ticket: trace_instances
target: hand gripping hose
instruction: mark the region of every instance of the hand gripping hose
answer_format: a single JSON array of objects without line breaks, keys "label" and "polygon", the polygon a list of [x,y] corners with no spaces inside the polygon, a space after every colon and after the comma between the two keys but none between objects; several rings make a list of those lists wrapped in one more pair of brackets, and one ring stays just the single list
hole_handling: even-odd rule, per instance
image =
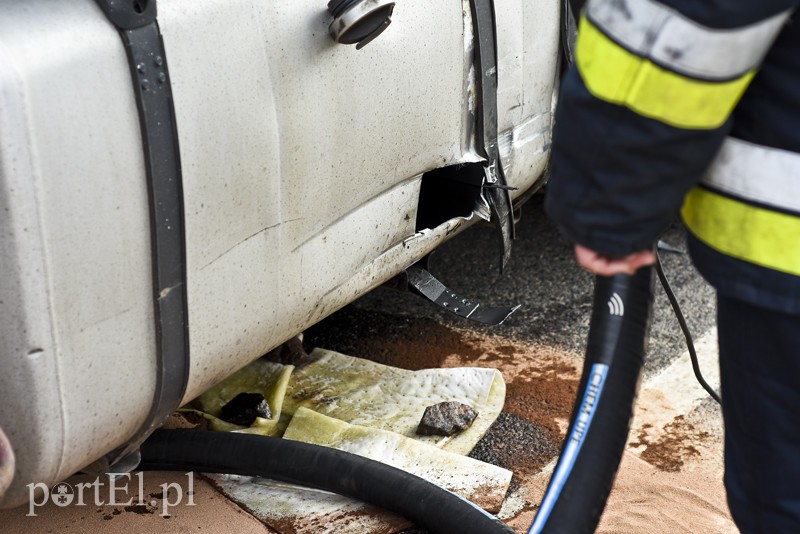
[{"label": "hand gripping hose", "polygon": [[650,319],[653,279],[651,267],[641,268],[634,276],[596,277],[594,301],[583,371],[565,443],[546,492],[529,534],[578,534],[594,532],[610,492],[625,446],[640,378]]},{"label": "hand gripping hose", "polygon": [[193,470],[204,472],[259,476],[275,480],[333,492],[370,503],[403,516],[421,527],[438,534],[513,534],[512,530],[496,518],[461,497],[423,479],[391,466],[343,451],[302,442],[255,435],[221,432],[176,429],[155,431],[141,447],[142,461],[138,469],[147,470],[186,471]]}]

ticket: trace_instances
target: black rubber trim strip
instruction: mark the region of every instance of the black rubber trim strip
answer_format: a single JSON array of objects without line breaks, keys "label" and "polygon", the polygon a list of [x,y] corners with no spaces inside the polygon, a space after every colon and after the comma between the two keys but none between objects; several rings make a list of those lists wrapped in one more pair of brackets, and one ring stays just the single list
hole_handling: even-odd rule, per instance
[{"label": "black rubber trim strip", "polygon": [[434,534],[513,534],[513,530],[499,520],[463,498],[426,480],[381,462],[336,449],[273,437],[235,433],[182,429],[166,430],[162,429],[155,432],[142,446],[142,470],[196,471],[265,477],[275,480],[333,492],[370,503],[399,514]]},{"label": "black rubber trim strip", "polygon": [[560,28],[560,36],[562,47],[563,57],[562,70],[564,75],[568,68],[574,64],[574,56],[577,34],[577,28],[578,22],[585,0],[562,0]]},{"label": "black rubber trim strip", "polygon": [[[497,79],[496,30],[494,6],[494,0],[471,0],[470,4],[475,38],[475,58],[477,77],[476,141],[478,152],[487,159],[486,175],[488,184],[498,183],[503,186],[507,184],[502,168],[498,145]],[[488,186],[485,190],[499,228],[503,248],[501,270],[508,264],[511,252],[511,243],[515,236],[514,222],[510,194],[507,189]]]},{"label": "black rubber trim strip", "polygon": [[141,443],[178,407],[185,393],[189,376],[189,349],[182,177],[178,139],[170,80],[163,40],[156,19],[156,0],[138,0],[123,2],[116,0],[96,0],[119,31],[127,54],[139,116],[143,144],[150,208],[157,371],[155,394],[146,420],[128,444],[107,456],[110,465],[136,451]]}]

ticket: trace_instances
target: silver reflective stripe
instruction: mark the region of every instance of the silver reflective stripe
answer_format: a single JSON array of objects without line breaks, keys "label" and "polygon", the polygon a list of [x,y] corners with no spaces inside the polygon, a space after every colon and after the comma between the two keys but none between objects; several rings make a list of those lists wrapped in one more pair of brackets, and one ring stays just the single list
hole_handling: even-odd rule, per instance
[{"label": "silver reflective stripe", "polygon": [[708,172],[701,182],[723,192],[745,200],[750,200],[800,214],[800,154],[793,152],[763,146],[732,138],[727,138]]},{"label": "silver reflective stripe", "polygon": [[676,11],[653,0],[590,0],[587,9],[587,17],[605,33],[620,44],[640,56],[649,58],[666,67],[686,75],[709,80],[725,80],[735,78],[757,67],[792,12],[785,11],[751,25],[725,30],[708,28],[695,22]]}]

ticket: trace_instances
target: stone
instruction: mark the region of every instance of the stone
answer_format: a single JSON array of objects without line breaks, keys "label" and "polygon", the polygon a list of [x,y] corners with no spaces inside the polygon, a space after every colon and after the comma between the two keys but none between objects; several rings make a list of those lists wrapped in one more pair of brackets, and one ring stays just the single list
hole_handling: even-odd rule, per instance
[{"label": "stone", "polygon": [[257,416],[266,419],[272,419],[272,414],[269,405],[266,401],[263,394],[259,393],[240,393],[221,408],[220,418],[233,424],[249,427],[255,420]]},{"label": "stone", "polygon": [[448,401],[439,403],[426,408],[422,418],[416,431],[417,434],[426,436],[435,435],[450,436],[458,432],[465,430],[470,427],[477,416],[478,412],[470,406],[456,401]]}]

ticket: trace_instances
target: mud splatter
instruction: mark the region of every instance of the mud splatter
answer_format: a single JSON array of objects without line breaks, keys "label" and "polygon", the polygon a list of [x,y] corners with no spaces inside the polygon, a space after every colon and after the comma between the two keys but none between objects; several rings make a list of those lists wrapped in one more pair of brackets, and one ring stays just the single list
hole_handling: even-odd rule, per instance
[{"label": "mud splatter", "polygon": [[441,367],[445,359],[453,354],[458,354],[466,358],[476,359],[484,353],[465,333],[449,328],[430,319],[391,315],[378,312],[368,312],[352,307],[347,307],[331,316],[322,323],[307,330],[304,335],[304,343],[308,352],[314,347],[320,347],[358,357],[367,358],[376,362],[411,370]]},{"label": "mud splatter", "polygon": [[660,470],[670,472],[679,472],[684,466],[686,461],[691,458],[700,456],[700,452],[694,444],[710,438],[710,433],[697,430],[694,425],[686,421],[684,415],[679,415],[670,423],[664,426],[662,435],[653,441],[649,434],[651,425],[643,425],[637,437],[638,441],[629,444],[629,448],[638,448],[644,446],[644,450],[640,454],[641,458]]},{"label": "mud splatter", "polygon": [[153,514],[155,513],[155,510],[150,508],[145,505],[134,505],[130,506],[123,507],[126,512],[130,512],[142,515]]}]

